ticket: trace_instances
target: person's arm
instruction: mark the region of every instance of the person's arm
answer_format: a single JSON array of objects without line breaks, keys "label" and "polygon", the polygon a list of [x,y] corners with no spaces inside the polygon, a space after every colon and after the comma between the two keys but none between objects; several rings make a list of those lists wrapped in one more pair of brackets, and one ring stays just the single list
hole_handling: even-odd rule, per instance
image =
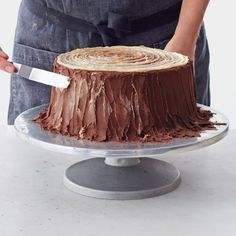
[{"label": "person's arm", "polygon": [[16,72],[16,69],[14,65],[8,61],[8,56],[1,48],[0,46],[0,70],[2,70],[9,73],[13,73]]},{"label": "person's arm", "polygon": [[203,19],[205,11],[209,2],[209,0],[183,0],[179,19],[174,35],[167,45],[166,44],[165,50],[174,52],[178,52],[188,56],[190,59],[194,60],[195,51],[196,43],[199,33]]}]

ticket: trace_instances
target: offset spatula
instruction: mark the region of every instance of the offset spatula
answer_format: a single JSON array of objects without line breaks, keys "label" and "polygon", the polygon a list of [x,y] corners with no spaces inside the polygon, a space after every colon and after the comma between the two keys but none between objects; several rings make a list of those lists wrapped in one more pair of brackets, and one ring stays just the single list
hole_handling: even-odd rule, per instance
[{"label": "offset spatula", "polygon": [[26,65],[15,63],[13,63],[18,70],[17,74],[27,79],[44,84],[59,88],[67,88],[70,82],[69,79],[69,77],[59,74],[36,68],[31,67]]}]

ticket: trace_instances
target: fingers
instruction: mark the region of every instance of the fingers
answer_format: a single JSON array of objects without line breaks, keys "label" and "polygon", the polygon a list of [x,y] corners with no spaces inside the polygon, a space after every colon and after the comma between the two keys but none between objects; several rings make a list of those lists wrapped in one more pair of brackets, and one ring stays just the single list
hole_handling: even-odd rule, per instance
[{"label": "fingers", "polygon": [[0,55],[0,70],[2,70],[9,73],[15,73],[17,70],[13,64],[8,61],[7,60],[5,57],[1,57]]},{"label": "fingers", "polygon": [[9,58],[7,54],[1,49],[1,48],[0,46],[0,70],[2,70],[9,73],[13,73],[17,71],[14,65],[8,61],[8,57]]}]

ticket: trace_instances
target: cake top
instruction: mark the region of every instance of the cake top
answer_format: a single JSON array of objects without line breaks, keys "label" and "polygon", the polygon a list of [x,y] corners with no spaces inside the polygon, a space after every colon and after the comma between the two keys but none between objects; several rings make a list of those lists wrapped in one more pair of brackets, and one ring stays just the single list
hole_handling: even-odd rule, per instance
[{"label": "cake top", "polygon": [[168,69],[180,66],[187,64],[189,60],[188,57],[178,53],[168,52],[164,50],[146,47],[144,46],[113,46],[109,47],[103,47],[83,48],[74,50],[70,52],[64,53],[57,57],[57,62],[61,65],[70,69],[86,70],[93,71],[105,71],[138,72],[153,71],[155,70]]}]

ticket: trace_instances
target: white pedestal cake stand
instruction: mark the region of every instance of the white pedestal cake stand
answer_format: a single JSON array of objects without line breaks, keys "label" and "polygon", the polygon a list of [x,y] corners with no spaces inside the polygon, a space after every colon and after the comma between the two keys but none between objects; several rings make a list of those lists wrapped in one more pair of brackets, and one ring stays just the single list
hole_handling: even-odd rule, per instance
[{"label": "white pedestal cake stand", "polygon": [[174,190],[179,185],[181,180],[179,170],[169,163],[153,158],[159,155],[172,152],[174,153],[196,149],[213,144],[223,138],[226,134],[228,129],[229,123],[226,117],[222,114],[206,106],[200,106],[206,110],[211,110],[214,114],[212,120],[221,123],[226,123],[226,125],[219,125],[216,130],[209,130],[201,133],[201,137],[185,139],[174,139],[171,143],[165,144],[135,143],[99,142],[95,142],[80,140],[70,137],[50,133],[41,129],[40,126],[32,121],[46,106],[42,105],[28,110],[19,115],[15,122],[15,129],[20,136],[31,143],[53,151],[62,152],[66,154],[74,154],[88,158],[85,160],[77,163],[68,168],[65,172],[64,179],[64,183],[67,188],[77,193],[92,197],[108,199],[128,200],[129,199],[141,199],[160,195]]}]

